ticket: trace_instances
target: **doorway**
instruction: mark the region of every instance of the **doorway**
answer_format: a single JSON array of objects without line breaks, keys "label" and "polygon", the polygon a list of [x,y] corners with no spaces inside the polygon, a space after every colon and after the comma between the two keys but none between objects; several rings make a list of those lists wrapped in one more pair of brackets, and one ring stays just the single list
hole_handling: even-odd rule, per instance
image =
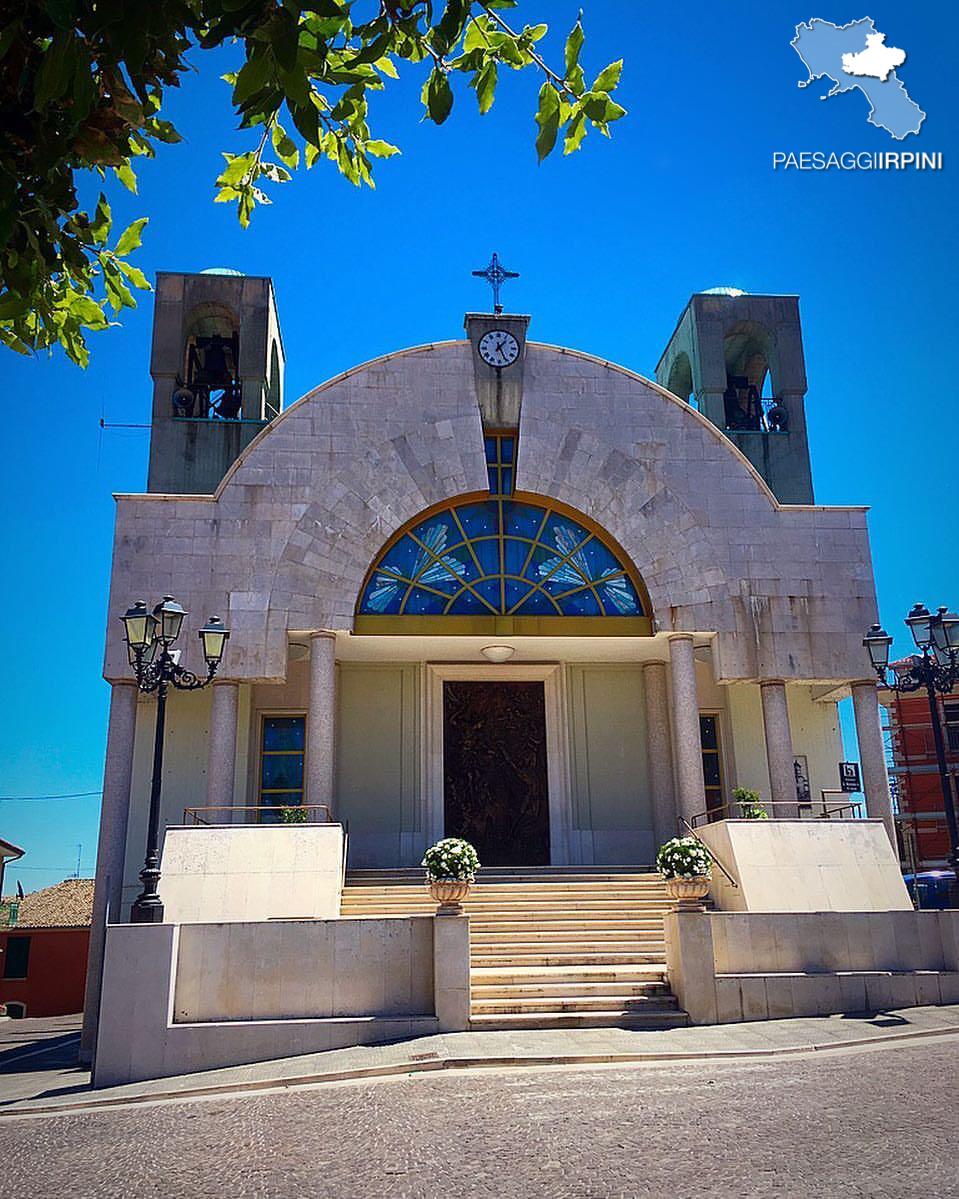
[{"label": "doorway", "polygon": [[545,865],[550,863],[550,837],[547,739],[544,685],[541,681],[495,682],[449,679],[443,681],[443,784],[445,836],[461,836],[475,845],[481,861],[486,866]]}]

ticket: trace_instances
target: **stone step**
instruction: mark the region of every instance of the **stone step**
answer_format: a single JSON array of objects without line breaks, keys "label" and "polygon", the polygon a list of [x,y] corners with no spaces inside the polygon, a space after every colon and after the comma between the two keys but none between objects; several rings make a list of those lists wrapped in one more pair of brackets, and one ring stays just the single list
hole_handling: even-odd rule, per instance
[{"label": "stone step", "polygon": [[639,998],[667,998],[675,1002],[666,983],[654,981],[642,984],[607,981],[591,983],[577,983],[564,981],[551,984],[471,984],[471,1005],[473,1010],[480,1011],[480,1001],[537,998],[550,1001],[575,1001],[614,996],[623,1001]]},{"label": "stone step", "polygon": [[558,921],[554,924],[539,922],[522,923],[505,921],[498,923],[490,922],[482,928],[470,927],[471,941],[477,943],[497,943],[512,939],[601,940],[614,939],[629,942],[654,938],[663,940],[663,921],[642,925],[625,926],[611,923],[592,927]]},{"label": "stone step", "polygon": [[559,946],[506,948],[501,952],[491,951],[471,952],[471,969],[531,967],[569,967],[615,965],[659,965],[665,970],[665,947],[661,945],[651,945],[648,950],[625,952],[594,950],[579,945],[570,947]]},{"label": "stone step", "polygon": [[504,983],[514,983],[520,985],[545,983],[551,985],[561,981],[599,983],[614,982],[632,982],[638,984],[665,979],[665,967],[664,963],[571,967],[482,967],[471,969],[471,979],[480,985]]},{"label": "stone step", "polygon": [[[547,881],[558,878],[594,880],[598,878],[618,879],[628,877],[660,879],[661,876],[652,865],[603,865],[544,866],[534,867],[528,866],[506,867],[482,866],[477,874],[477,880],[481,882],[491,879],[504,879],[510,881]],[[423,879],[424,868],[416,867],[388,868],[347,869],[346,882],[362,884],[377,880],[392,882]]]},{"label": "stone step", "polygon": [[[539,900],[498,900],[472,896],[463,902],[464,910],[470,913],[482,914],[487,912],[524,914],[553,913],[561,915],[565,912],[602,913],[621,915],[629,913],[646,913],[665,914],[669,904],[656,899],[629,900],[625,901],[614,898],[592,899],[571,898],[567,901],[557,897]],[[436,901],[427,895],[421,900],[386,897],[382,899],[358,900],[351,896],[344,896],[341,905],[343,909],[387,912],[435,909]]]},{"label": "stone step", "polygon": [[[510,882],[477,881],[472,886],[472,892],[506,896],[531,894],[536,895],[562,893],[606,894],[610,893],[637,894],[649,891],[665,894],[665,885],[660,879],[646,879],[595,881],[558,881],[525,884]],[[344,888],[345,893],[370,896],[392,894],[412,894],[428,892],[428,884],[424,878],[414,883],[389,884],[385,883],[358,885],[347,882]]]},{"label": "stone step", "polygon": [[554,1012],[584,1012],[619,1010],[626,1012],[657,1011],[676,1011],[678,1007],[675,997],[668,993],[664,995],[614,995],[601,993],[583,996],[558,995],[553,997],[513,995],[506,998],[480,998],[471,1000],[471,1016],[497,1013]]},{"label": "stone step", "polygon": [[686,1027],[689,1023],[688,1015],[682,1011],[646,1011],[638,1013],[613,1006],[608,1011],[493,1013],[471,1015],[470,1030],[481,1031],[528,1029],[544,1029],[615,1027],[633,1029]]}]

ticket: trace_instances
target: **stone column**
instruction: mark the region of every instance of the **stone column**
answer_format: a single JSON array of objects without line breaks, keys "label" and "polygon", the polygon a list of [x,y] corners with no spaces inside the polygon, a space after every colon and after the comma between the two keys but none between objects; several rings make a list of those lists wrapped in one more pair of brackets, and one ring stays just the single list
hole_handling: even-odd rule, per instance
[{"label": "stone column", "polygon": [[333,811],[335,686],[335,634],[320,631],[312,634],[310,642],[310,701],[306,724],[306,761],[305,804],[325,804]]},{"label": "stone column", "polygon": [[672,758],[669,719],[666,663],[659,661],[646,661],[642,665],[646,732],[646,750],[655,842],[657,848],[677,833],[676,808],[673,780]]},{"label": "stone column", "polygon": [[867,813],[869,817],[883,821],[894,851],[898,857],[898,848],[879,712],[876,684],[870,680],[852,683],[851,689]]},{"label": "stone column", "polygon": [[785,683],[781,680],[765,680],[760,685],[767,761],[772,801],[778,805],[771,810],[770,815],[774,819],[794,818],[798,816],[794,758],[789,721]]},{"label": "stone column", "polygon": [[101,976],[107,916],[111,923],[125,922],[126,914],[121,911],[123,881],[134,749],[138,688],[133,682],[122,681],[112,684],[96,866],[96,878],[87,969],[83,1024],[80,1047],[80,1061],[91,1062],[95,1050],[100,1004]]},{"label": "stone column", "polygon": [[699,719],[699,705],[696,681],[693,638],[691,634],[676,634],[669,637],[672,690],[672,718],[676,773],[676,812],[692,824],[692,817],[705,809],[705,792]]},{"label": "stone column", "polygon": [[208,762],[207,805],[211,807],[232,807],[234,803],[238,700],[239,688],[237,682],[214,682],[212,701]]}]

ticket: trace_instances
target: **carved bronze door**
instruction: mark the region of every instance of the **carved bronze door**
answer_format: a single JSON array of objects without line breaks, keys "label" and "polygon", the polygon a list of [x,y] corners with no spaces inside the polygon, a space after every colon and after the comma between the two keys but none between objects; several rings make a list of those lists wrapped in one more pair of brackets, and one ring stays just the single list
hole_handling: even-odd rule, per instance
[{"label": "carved bronze door", "polygon": [[444,682],[444,766],[445,836],[461,836],[475,845],[482,863],[489,866],[549,864],[549,825],[544,690],[541,682]]}]

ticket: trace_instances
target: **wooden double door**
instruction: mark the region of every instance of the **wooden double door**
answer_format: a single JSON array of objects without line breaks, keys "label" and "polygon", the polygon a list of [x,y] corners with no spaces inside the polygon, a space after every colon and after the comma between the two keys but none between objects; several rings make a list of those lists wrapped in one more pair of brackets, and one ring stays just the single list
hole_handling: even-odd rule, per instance
[{"label": "wooden double door", "polygon": [[463,837],[474,845],[484,866],[544,865],[550,862],[549,815],[544,687],[542,682],[449,681],[444,681],[444,801],[445,835]]}]

